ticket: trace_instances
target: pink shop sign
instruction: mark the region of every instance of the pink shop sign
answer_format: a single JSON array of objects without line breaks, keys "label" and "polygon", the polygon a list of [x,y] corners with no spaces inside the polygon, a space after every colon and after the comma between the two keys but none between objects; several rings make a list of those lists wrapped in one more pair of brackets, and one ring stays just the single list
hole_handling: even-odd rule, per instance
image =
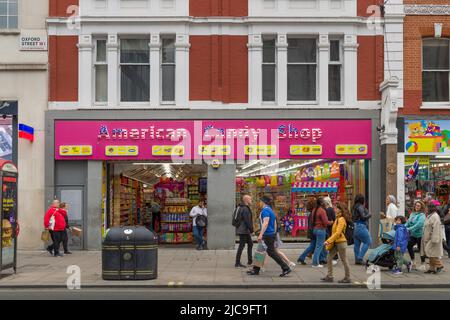
[{"label": "pink shop sign", "polygon": [[184,160],[220,158],[225,160],[244,159],[345,159],[353,158],[368,159],[372,157],[372,131],[371,120],[200,120],[183,120],[165,121],[153,120],[109,121],[89,120],[81,121],[55,120],[55,160],[171,160]]}]

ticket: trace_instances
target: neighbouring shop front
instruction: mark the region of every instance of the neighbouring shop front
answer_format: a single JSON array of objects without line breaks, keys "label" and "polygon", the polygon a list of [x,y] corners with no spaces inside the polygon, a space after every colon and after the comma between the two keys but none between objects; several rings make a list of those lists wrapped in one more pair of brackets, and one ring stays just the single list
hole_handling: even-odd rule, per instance
[{"label": "neighbouring shop front", "polygon": [[406,119],[404,129],[405,141],[405,159],[404,163],[405,179],[405,206],[407,213],[411,212],[415,200],[420,200],[433,199],[437,200],[444,206],[449,203],[450,195],[450,120],[428,119]]},{"label": "neighbouring shop front", "polygon": [[[232,247],[235,240],[234,228],[231,224],[232,213],[243,194],[250,194],[256,201],[262,195],[268,195],[274,200],[274,208],[281,222],[283,239],[289,241],[305,241],[307,224],[308,204],[319,196],[330,196],[333,203],[340,201],[351,205],[356,194],[364,194],[375,217],[373,225],[378,225],[376,218],[381,206],[380,188],[379,140],[376,131],[379,113],[370,111],[352,112],[337,112],[333,117],[325,112],[315,111],[305,119],[304,113],[291,111],[278,113],[276,119],[271,111],[242,111],[225,113],[185,111],[148,113],[139,111],[129,112],[75,111],[71,112],[49,111],[46,119],[54,134],[47,139],[47,155],[49,162],[46,168],[47,188],[47,204],[55,197],[69,203],[69,221],[83,230],[81,236],[71,238],[72,245],[80,249],[98,249],[103,234],[109,227],[127,225],[144,225],[157,231],[163,244],[192,244],[192,220],[189,214],[192,207],[203,201],[207,204],[209,221],[205,236],[211,249]],[[255,228],[258,229],[258,208],[255,200],[253,208]]]}]

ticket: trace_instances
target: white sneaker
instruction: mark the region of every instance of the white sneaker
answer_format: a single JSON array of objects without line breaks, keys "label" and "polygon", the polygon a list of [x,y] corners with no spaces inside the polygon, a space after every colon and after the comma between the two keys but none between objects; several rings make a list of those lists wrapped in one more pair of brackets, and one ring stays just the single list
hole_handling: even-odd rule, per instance
[{"label": "white sneaker", "polygon": [[426,265],[422,264],[418,269],[420,271],[424,271],[422,272],[426,271],[427,267],[426,269]]},{"label": "white sneaker", "polygon": [[312,265],[312,268],[323,268],[323,265],[319,264],[320,265]]},{"label": "white sneaker", "polygon": [[332,263],[333,266],[337,265],[338,262],[335,260],[333,260]]}]

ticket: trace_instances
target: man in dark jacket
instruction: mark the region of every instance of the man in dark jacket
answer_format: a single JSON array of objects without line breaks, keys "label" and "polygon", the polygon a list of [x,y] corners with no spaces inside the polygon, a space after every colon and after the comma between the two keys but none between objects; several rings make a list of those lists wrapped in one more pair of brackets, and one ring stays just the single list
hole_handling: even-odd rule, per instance
[{"label": "man in dark jacket", "polygon": [[252,203],[252,199],[250,195],[245,195],[242,197],[242,201],[238,208],[240,217],[240,224],[236,228],[236,234],[239,235],[239,245],[236,256],[236,262],[235,267],[238,268],[240,267],[245,268],[245,266],[241,264],[241,258],[243,250],[247,243],[248,255],[248,265],[251,265],[253,263],[252,258],[252,252],[253,242],[251,237],[254,231],[253,228],[253,220],[252,213],[250,207]]}]

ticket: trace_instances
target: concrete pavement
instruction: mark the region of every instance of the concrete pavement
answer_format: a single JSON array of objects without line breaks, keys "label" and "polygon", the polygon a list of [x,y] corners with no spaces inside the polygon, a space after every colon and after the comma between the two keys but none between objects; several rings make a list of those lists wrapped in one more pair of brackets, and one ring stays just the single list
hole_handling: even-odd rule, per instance
[{"label": "concrete pavement", "polygon": [[[67,271],[68,266],[75,265],[79,266],[81,270],[81,286],[85,288],[119,287],[138,288],[144,287],[159,288],[175,287],[190,288],[324,288],[346,287],[365,288],[369,275],[364,267],[353,265],[353,255],[350,247],[348,253],[351,265],[351,274],[353,282],[351,285],[331,284],[324,284],[320,280],[326,273],[326,268],[320,269],[314,269],[310,265],[304,266],[298,265],[293,273],[283,279],[279,277],[280,269],[269,257],[266,261],[266,265],[263,272],[258,276],[248,276],[245,269],[234,269],[235,250],[216,250],[198,251],[186,248],[181,249],[171,248],[159,250],[158,278],[150,281],[102,281],[101,276],[101,252],[78,251],[60,258],[51,257],[47,252],[32,252],[20,251],[18,259],[18,274],[5,275],[9,272],[5,270],[0,282],[0,288],[65,288],[68,276]],[[381,271],[381,288],[450,288],[450,262],[449,258],[444,258],[445,270],[437,275],[425,274],[421,271],[415,271],[399,276],[391,275],[389,271]],[[292,261],[296,261],[298,254],[303,250],[304,244],[298,249],[282,249]],[[336,281],[343,277],[343,265],[339,263],[335,267],[335,277]],[[245,252],[242,261],[246,261]]]}]

